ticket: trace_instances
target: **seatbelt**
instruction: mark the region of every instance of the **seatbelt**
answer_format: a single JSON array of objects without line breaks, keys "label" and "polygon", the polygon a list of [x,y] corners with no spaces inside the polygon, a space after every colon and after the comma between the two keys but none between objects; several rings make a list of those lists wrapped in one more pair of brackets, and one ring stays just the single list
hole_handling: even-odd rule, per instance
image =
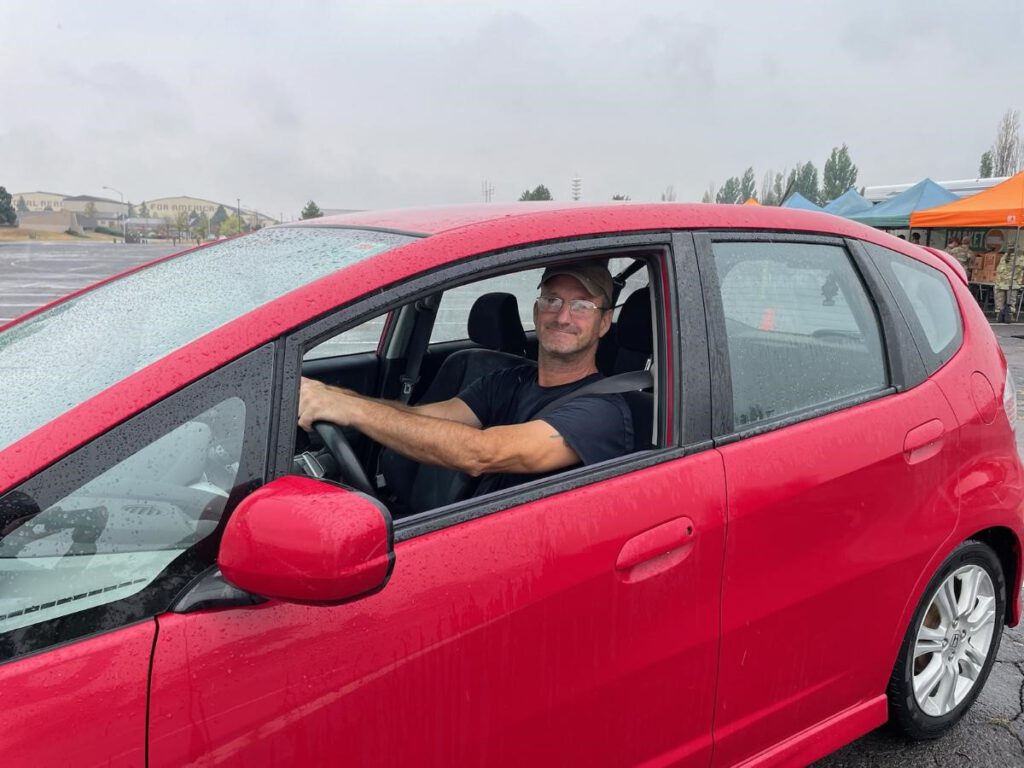
[{"label": "seatbelt", "polygon": [[530,419],[540,419],[556,410],[567,402],[580,396],[612,394],[643,390],[654,386],[654,380],[650,369],[640,371],[632,371],[604,378],[591,383],[558,398],[547,405]]},{"label": "seatbelt", "polygon": [[399,397],[401,403],[408,404],[414,389],[419,380],[419,374],[422,362],[427,350],[430,335],[433,325],[432,315],[437,311],[433,295],[422,299],[416,301],[416,324],[410,339],[408,347],[409,352],[404,373],[400,377],[401,387]]}]

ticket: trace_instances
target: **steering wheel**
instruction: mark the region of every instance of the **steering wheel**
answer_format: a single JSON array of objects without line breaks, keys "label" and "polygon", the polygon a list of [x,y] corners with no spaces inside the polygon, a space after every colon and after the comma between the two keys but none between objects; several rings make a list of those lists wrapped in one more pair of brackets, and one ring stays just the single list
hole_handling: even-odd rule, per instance
[{"label": "steering wheel", "polygon": [[376,493],[366,474],[351,448],[349,443],[340,426],[332,422],[318,421],[312,424],[314,429],[321,438],[331,455],[338,461],[342,478],[350,485],[362,492],[375,497]]}]

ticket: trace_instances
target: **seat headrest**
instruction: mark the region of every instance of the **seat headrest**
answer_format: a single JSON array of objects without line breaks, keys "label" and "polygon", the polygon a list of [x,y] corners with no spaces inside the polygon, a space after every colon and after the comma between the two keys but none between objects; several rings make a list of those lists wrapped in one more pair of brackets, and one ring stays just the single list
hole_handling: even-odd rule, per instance
[{"label": "seat headrest", "polygon": [[477,298],[470,311],[467,329],[471,340],[486,348],[521,356],[525,355],[526,337],[519,314],[516,296],[508,293],[496,292],[484,294]]},{"label": "seat headrest", "polygon": [[645,287],[633,292],[626,300],[622,307],[617,321],[616,335],[618,346],[649,355],[653,353],[653,341],[650,294],[649,288]]}]

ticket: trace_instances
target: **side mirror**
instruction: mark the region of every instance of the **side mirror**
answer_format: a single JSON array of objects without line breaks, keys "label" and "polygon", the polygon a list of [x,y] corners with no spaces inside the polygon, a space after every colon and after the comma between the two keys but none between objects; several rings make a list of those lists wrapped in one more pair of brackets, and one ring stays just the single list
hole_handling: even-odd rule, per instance
[{"label": "side mirror", "polygon": [[387,509],[371,498],[324,482],[298,476],[285,476],[257,490],[241,502],[228,521],[219,550],[218,564],[224,577],[238,588],[263,596],[299,603],[336,604],[369,594],[383,587],[389,578],[394,562],[392,521]]}]

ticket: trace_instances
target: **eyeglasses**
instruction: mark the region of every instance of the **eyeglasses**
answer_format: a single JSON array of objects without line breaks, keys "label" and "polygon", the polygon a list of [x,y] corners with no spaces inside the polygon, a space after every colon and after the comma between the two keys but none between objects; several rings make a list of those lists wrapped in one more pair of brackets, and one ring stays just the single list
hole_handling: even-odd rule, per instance
[{"label": "eyeglasses", "polygon": [[[585,317],[596,311],[603,311],[608,308],[602,307],[589,300],[583,299],[573,299],[568,302],[570,314],[575,317]],[[541,296],[536,299],[536,306],[539,312],[546,314],[555,314],[560,312],[565,304],[565,300],[560,297],[549,297]]]}]

